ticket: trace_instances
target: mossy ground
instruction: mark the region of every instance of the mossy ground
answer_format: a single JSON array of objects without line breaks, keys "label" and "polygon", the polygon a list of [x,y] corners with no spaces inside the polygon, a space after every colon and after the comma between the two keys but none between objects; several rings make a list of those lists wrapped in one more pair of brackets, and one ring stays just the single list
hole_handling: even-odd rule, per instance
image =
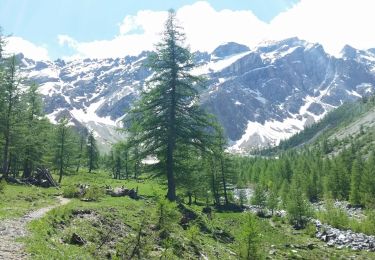
[{"label": "mossy ground", "polygon": [[[54,209],[41,219],[33,221],[29,224],[30,236],[24,240],[28,251],[34,259],[128,259],[134,253],[144,259],[201,259],[205,256],[209,259],[238,259],[238,253],[241,236],[247,217],[246,213],[220,212],[214,211],[210,220],[202,211],[204,206],[185,206],[197,214],[198,218],[189,223],[190,228],[184,229],[179,223],[182,216],[175,204],[171,206],[178,214],[169,220],[166,233],[158,227],[159,217],[158,209],[159,205],[157,198],[162,198],[165,194],[165,186],[153,179],[136,181],[132,180],[113,180],[105,172],[92,174],[81,172],[79,174],[68,176],[63,179],[62,188],[80,183],[94,185],[102,187],[109,184],[113,187],[125,186],[129,188],[138,188],[140,199],[134,200],[128,197],[112,197],[105,195],[97,201],[87,202],[74,198],[69,204]],[[331,247],[313,237],[313,229],[295,231],[284,219],[274,217],[269,219],[256,218],[260,239],[258,250],[261,259],[265,258],[272,259],[375,259],[375,253],[363,252],[357,252],[346,249],[339,250]],[[0,211],[2,218],[15,217],[23,214],[32,208],[54,203],[54,196],[62,190],[50,189],[39,189],[35,187],[8,185],[1,205],[7,205],[8,211],[2,207]],[[86,242],[82,245],[78,245],[71,241],[74,232]],[[139,241],[139,255],[136,249],[137,241]],[[31,202],[23,197],[34,198]]]}]

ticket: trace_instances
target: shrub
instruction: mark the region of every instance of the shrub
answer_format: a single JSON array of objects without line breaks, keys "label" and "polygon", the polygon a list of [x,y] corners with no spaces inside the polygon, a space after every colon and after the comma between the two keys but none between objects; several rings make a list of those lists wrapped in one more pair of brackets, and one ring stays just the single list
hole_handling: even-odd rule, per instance
[{"label": "shrub", "polygon": [[306,235],[310,236],[310,237],[314,238],[316,234],[316,227],[314,223],[309,222],[306,226],[304,231]]},{"label": "shrub", "polygon": [[240,259],[261,259],[259,247],[260,241],[259,225],[257,221],[256,217],[251,214],[248,214],[246,223],[245,224],[240,235],[240,237],[238,249],[238,254]]},{"label": "shrub", "polygon": [[302,183],[299,178],[295,178],[292,182],[288,195],[288,199],[286,205],[287,214],[289,222],[297,229],[301,229],[305,227],[309,220],[309,218],[314,214],[309,203],[307,200],[305,195],[302,190]]},{"label": "shrub", "polygon": [[351,229],[356,232],[359,232],[364,233],[368,235],[375,235],[375,211],[367,211],[366,214],[366,218],[361,221],[353,220],[350,221],[350,229]]},{"label": "shrub", "polygon": [[171,202],[164,198],[158,198],[157,204],[157,208],[158,228],[160,229],[161,233],[162,234],[166,235],[165,239],[167,237],[169,232],[172,228],[173,226],[181,216],[181,215],[177,209],[175,203]]},{"label": "shrub", "polygon": [[331,225],[336,228],[343,229],[349,229],[349,224],[350,220],[348,215],[345,211],[344,209],[338,208],[335,207],[332,201],[328,201],[326,204],[326,210],[320,213],[319,214],[319,218],[324,222]]},{"label": "shrub", "polygon": [[87,200],[92,201],[96,201],[100,199],[100,198],[104,196],[104,194],[105,194],[103,189],[97,186],[90,186],[86,191],[83,197]]},{"label": "shrub", "polygon": [[69,186],[64,187],[62,191],[63,195],[63,197],[68,198],[77,198],[79,197],[79,193],[78,189],[74,186],[73,185],[69,185]]}]

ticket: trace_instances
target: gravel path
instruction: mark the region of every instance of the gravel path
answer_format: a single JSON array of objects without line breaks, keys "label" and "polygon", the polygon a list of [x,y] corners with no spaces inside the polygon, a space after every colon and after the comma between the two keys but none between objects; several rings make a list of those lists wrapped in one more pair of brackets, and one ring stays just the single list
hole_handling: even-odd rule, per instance
[{"label": "gravel path", "polygon": [[18,239],[24,237],[28,234],[27,229],[27,224],[31,221],[42,217],[49,211],[59,206],[67,204],[71,200],[60,197],[58,197],[60,203],[53,205],[33,211],[24,216],[20,218],[14,219],[4,220],[0,222],[0,259],[16,260],[28,259],[28,255],[25,251],[24,246],[22,243],[15,241]]}]

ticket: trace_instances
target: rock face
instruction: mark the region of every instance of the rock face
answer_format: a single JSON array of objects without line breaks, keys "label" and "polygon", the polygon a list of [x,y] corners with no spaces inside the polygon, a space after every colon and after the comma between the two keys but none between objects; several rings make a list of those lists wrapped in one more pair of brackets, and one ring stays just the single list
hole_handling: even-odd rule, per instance
[{"label": "rock face", "polygon": [[[282,41],[265,43],[252,50],[246,46],[231,42],[220,46],[211,53],[197,52],[194,59],[198,67],[191,71],[197,75],[205,75],[208,80],[206,89],[202,91],[202,104],[209,111],[216,115],[224,127],[226,135],[231,142],[233,151],[241,152],[260,146],[275,145],[282,139],[286,138],[301,130],[307,125],[321,118],[330,110],[347,101],[351,101],[374,92],[375,80],[375,54],[373,50],[365,51],[357,50],[349,46],[345,46],[339,59],[326,53],[320,44],[312,44],[296,38],[291,38]],[[114,128],[121,125],[121,121],[127,110],[138,97],[147,80],[153,72],[145,66],[148,52],[144,52],[139,55],[113,59],[87,59],[67,62],[62,60],[51,62],[38,62],[19,56],[23,75],[41,85],[40,91],[44,96],[46,113],[53,123],[65,114],[74,119],[76,123],[87,126],[95,131],[103,144],[108,144],[120,138]]]}]

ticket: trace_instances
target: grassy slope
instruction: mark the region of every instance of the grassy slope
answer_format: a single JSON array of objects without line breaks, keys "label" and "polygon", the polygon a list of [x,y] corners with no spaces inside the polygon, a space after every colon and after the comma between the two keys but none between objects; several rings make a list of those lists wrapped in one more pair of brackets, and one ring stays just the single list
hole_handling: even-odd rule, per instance
[{"label": "grassy slope", "polygon": [[[110,256],[115,260],[117,250],[119,260],[132,250],[140,224],[143,219],[145,224],[142,232],[141,241],[149,259],[159,259],[163,256],[167,259],[198,259],[201,253],[211,259],[237,259],[236,255],[241,233],[246,222],[246,213],[226,213],[214,212],[212,221],[201,213],[203,206],[193,206],[192,208],[200,217],[195,226],[204,226],[207,230],[194,233],[193,229],[184,230],[178,223],[180,216],[170,223],[171,239],[162,241],[160,237],[160,232],[154,227],[158,221],[156,196],[164,195],[165,191],[160,184],[152,180],[141,182],[111,180],[104,174],[80,174],[64,178],[63,186],[79,183],[88,183],[94,185],[104,185],[135,187],[139,187],[139,193],[143,198],[139,200],[133,200],[127,197],[117,198],[106,196],[95,202],[84,202],[74,198],[71,203],[53,210],[43,218],[30,223],[31,236],[25,240],[28,250],[35,259],[102,259]],[[259,249],[263,256],[269,256],[273,259],[298,258],[309,259],[344,259],[352,256],[358,259],[370,259],[375,257],[374,253],[360,252],[355,252],[347,250],[338,250],[328,247],[323,243],[312,237],[305,231],[295,231],[280,219],[257,219],[259,230],[261,235]],[[40,190],[34,187],[27,187],[13,186],[6,193],[7,201],[13,200],[14,205],[18,204],[21,195],[26,196],[37,193],[39,198],[50,198],[56,190],[44,189]],[[84,246],[71,245],[69,241],[73,233],[77,233],[88,242]],[[222,230],[229,233],[235,238],[234,242],[227,242],[223,239],[217,239],[219,232],[211,232]],[[307,249],[307,244],[315,244],[315,249],[311,250]],[[38,200],[41,205],[48,201]],[[270,249],[274,254],[269,255]]]},{"label": "grassy slope", "polygon": [[53,188],[49,189],[39,188],[27,186],[17,185],[6,185],[4,193],[0,193],[0,220],[6,218],[12,218],[19,217],[24,215],[28,212],[45,206],[57,201],[54,195],[58,194],[58,190]]}]

